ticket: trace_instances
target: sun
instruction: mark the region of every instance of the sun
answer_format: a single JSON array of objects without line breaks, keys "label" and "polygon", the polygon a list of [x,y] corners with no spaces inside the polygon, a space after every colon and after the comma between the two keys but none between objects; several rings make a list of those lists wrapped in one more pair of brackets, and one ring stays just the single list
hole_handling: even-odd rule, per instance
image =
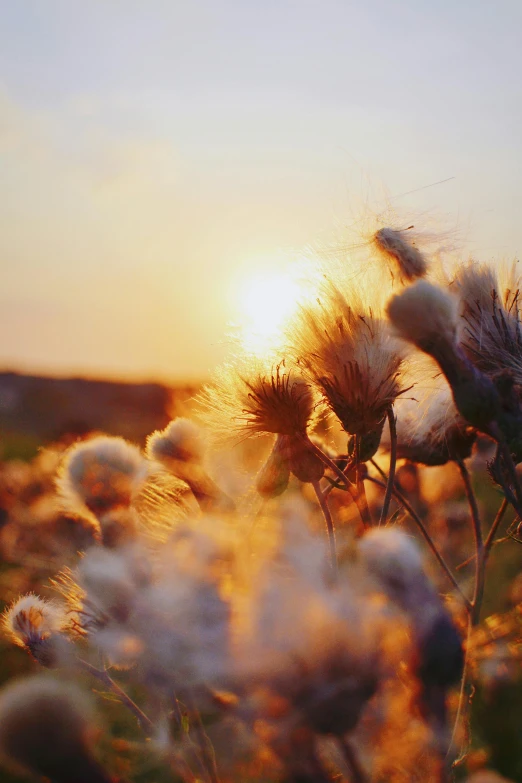
[{"label": "sun", "polygon": [[305,302],[310,296],[309,286],[302,276],[302,268],[295,266],[280,271],[273,268],[256,271],[240,281],[237,290],[240,327],[242,343],[247,350],[257,355],[261,355],[271,349],[275,349],[280,342],[284,329],[298,309],[299,305]]}]

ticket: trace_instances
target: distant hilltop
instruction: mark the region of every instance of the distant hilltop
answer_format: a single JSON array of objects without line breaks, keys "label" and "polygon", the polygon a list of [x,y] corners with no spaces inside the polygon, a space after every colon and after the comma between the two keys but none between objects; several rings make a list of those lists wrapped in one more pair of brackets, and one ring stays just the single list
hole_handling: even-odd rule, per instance
[{"label": "distant hilltop", "polygon": [[133,383],[92,380],[81,378],[64,379],[27,375],[11,372],[2,372],[0,376],[0,436],[9,437],[15,434],[27,437],[38,443],[46,443],[68,435],[82,435],[92,430],[100,430],[110,434],[121,435],[135,442],[142,443],[150,432],[165,426],[172,417],[194,394],[196,388],[185,386],[170,388],[158,383]]}]

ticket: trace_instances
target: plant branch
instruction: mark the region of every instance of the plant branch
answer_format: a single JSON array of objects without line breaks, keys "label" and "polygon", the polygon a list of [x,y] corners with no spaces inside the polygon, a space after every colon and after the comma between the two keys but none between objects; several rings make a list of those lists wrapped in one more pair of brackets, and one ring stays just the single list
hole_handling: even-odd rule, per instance
[{"label": "plant branch", "polygon": [[77,659],[80,667],[108,687],[109,690],[116,695],[125,706],[134,714],[143,730],[150,732],[153,727],[152,722],[138,706],[125,692],[110,676],[107,671],[98,669],[93,665],[82,659]]}]

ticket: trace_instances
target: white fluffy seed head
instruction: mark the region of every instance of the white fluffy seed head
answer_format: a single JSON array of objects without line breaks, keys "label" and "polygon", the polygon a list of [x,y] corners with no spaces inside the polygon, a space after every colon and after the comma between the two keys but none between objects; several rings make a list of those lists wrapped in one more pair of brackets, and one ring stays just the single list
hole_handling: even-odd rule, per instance
[{"label": "white fluffy seed head", "polygon": [[460,299],[460,316],[464,327],[462,331],[462,347],[472,362],[483,372],[491,376],[501,371],[509,370],[518,386],[522,385],[522,332],[520,308],[521,273],[516,262],[511,265],[500,265],[494,268],[489,265],[471,262],[459,267],[456,272],[453,286]]},{"label": "white fluffy seed head", "polygon": [[62,630],[64,622],[63,611],[57,604],[43,599],[33,594],[28,594],[16,600],[3,615],[3,629],[17,645],[25,647],[30,650],[37,645],[46,640],[52,635],[58,633]]},{"label": "white fluffy seed head", "polygon": [[398,593],[402,599],[404,593],[410,590],[421,579],[423,584],[427,581],[424,573],[422,555],[414,539],[395,527],[382,527],[373,529],[367,533],[360,541],[358,547],[359,554],[368,573],[384,588],[385,592],[394,596]]},{"label": "white fluffy seed head", "polygon": [[374,244],[378,251],[397,265],[400,276],[402,280],[411,281],[417,278],[424,277],[428,268],[427,263],[423,255],[412,243],[406,231],[401,231],[387,227],[378,230],[375,234],[373,240]]},{"label": "white fluffy seed head", "polygon": [[456,341],[457,327],[457,302],[452,296],[441,288],[424,280],[420,280],[392,298],[387,305],[387,314],[398,335],[403,339],[415,345],[427,353],[431,353],[431,348],[435,345],[451,345]]},{"label": "white fluffy seed head", "polygon": [[201,462],[205,453],[205,444],[201,428],[191,420],[184,418],[175,418],[164,430],[155,432],[148,437],[146,450],[149,457],[163,463],[168,463],[172,460],[184,462]]},{"label": "white fluffy seed head", "polygon": [[118,437],[99,436],[87,441],[79,443],[68,450],[57,481],[57,489],[68,507],[76,508],[80,506],[89,509],[96,517],[114,508],[128,507],[134,494],[146,477],[148,464],[137,447]]},{"label": "white fluffy seed head", "polygon": [[85,595],[85,600],[90,609],[95,624],[100,625],[109,619],[118,622],[124,622],[131,612],[139,590],[148,585],[150,578],[150,565],[147,558],[141,555],[137,548],[130,548],[119,551],[96,547],[88,551],[77,567],[75,575],[78,584]]},{"label": "white fluffy seed head", "polygon": [[6,762],[17,770],[53,780],[91,779],[102,780],[98,766],[91,755],[91,746],[95,725],[94,715],[90,701],[82,691],[72,684],[54,679],[46,675],[37,676],[13,681],[0,692],[0,754]]}]

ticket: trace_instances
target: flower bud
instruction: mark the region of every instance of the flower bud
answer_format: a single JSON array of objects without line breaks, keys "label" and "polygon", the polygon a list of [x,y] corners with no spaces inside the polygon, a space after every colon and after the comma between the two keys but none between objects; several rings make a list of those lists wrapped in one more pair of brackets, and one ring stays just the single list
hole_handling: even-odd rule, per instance
[{"label": "flower bud", "polygon": [[268,459],[258,475],[256,481],[256,489],[261,496],[267,499],[273,498],[279,496],[287,489],[290,477],[290,471],[288,458],[281,453],[284,448],[284,443],[283,436],[279,436],[273,449]]},{"label": "flower bud", "polygon": [[384,255],[395,262],[398,268],[401,279],[411,281],[417,278],[424,277],[427,271],[427,264],[423,254],[410,242],[406,240],[406,231],[401,231],[386,227],[377,231],[374,236],[374,243],[378,250]]}]

